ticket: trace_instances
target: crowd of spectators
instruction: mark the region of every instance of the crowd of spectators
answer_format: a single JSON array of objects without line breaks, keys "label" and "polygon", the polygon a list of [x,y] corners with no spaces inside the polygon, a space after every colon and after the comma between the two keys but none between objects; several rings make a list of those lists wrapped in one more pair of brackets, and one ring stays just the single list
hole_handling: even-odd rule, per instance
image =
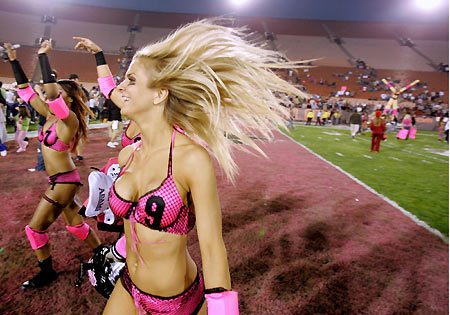
[{"label": "crowd of spectators", "polygon": [[[374,105],[378,109],[383,107],[382,103],[389,100],[392,94],[388,86],[384,84],[378,76],[377,71],[365,63],[358,63],[356,69],[330,75],[336,80],[328,80],[312,75],[308,69],[303,69],[303,72],[297,72],[290,70],[285,70],[283,75],[289,81],[306,90],[305,85],[309,84],[330,87],[332,90],[329,95],[313,95],[312,100],[305,100],[314,108],[322,108],[326,105],[337,105],[338,109],[343,106],[350,107],[364,107],[369,106],[363,103],[355,103],[347,100],[355,97],[356,93],[371,102],[383,101]],[[399,96],[398,101],[400,109],[410,108],[417,116],[430,116],[439,117],[448,113],[448,104],[444,104],[445,91],[441,90],[437,91],[431,90],[426,82],[421,81],[416,85],[406,90]],[[391,84],[400,86],[401,81],[389,77],[385,77]],[[341,99],[335,104],[331,103],[327,100],[336,98]],[[305,101],[302,106],[296,105],[298,107],[304,107]],[[354,86],[359,86],[359,89],[355,89]],[[406,102],[408,106],[401,104]],[[349,89],[349,85],[353,87]]]}]

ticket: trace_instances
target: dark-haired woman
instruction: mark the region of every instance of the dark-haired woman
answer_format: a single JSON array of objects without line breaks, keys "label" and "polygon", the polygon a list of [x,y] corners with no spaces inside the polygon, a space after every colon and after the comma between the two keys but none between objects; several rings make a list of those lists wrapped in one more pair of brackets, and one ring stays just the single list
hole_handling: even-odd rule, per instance
[{"label": "dark-haired woman", "polygon": [[38,274],[21,285],[21,289],[39,288],[52,282],[57,275],[52,266],[47,230],[56,219],[62,213],[67,224],[66,228],[79,239],[83,240],[95,251],[101,244],[98,238],[78,213],[79,207],[74,198],[81,184],[80,176],[70,156],[71,151],[75,150],[80,140],[86,137],[86,124],[83,118],[87,113],[92,114],[82,100],[82,91],[78,83],[68,80],[62,80],[56,81],[48,61],[47,52],[51,51],[51,44],[45,40],[38,52],[47,101],[43,101],[32,89],[16,57],[15,51],[10,49],[11,45],[7,42],[5,46],[18,86],[17,92],[21,98],[47,119],[45,124],[39,133],[38,139],[42,144],[41,148],[50,185],[37,207],[29,223],[25,228],[25,232],[38,259],[40,270]]}]

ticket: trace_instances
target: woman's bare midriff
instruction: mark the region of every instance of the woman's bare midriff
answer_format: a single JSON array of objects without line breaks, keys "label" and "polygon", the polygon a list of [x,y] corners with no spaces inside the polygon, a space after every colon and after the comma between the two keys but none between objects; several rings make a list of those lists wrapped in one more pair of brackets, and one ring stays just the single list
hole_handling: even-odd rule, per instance
[{"label": "woman's bare midriff", "polygon": [[197,273],[197,268],[195,263],[187,251],[187,236],[173,234],[152,230],[138,223],[134,223],[135,231],[140,243],[136,244],[137,250],[142,259],[143,264],[136,253],[132,248],[132,241],[131,224],[129,220],[124,220],[124,225],[127,243],[127,264],[130,276],[136,286],[141,290],[147,293],[159,296],[170,297],[182,293],[192,284],[196,277]]},{"label": "woman's bare midriff", "polygon": [[56,151],[41,144],[41,149],[44,160],[46,171],[49,176],[54,175],[58,173],[68,172],[77,168],[71,158],[70,151]]}]

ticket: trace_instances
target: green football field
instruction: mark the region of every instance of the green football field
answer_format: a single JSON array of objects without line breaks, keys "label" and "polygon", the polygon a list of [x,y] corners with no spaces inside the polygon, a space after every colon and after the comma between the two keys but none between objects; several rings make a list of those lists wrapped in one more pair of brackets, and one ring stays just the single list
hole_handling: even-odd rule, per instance
[{"label": "green football field", "polygon": [[437,141],[437,132],[417,131],[416,139],[404,140],[396,140],[394,131],[389,133],[387,141],[381,141],[380,153],[370,151],[371,132],[357,136],[351,140],[349,128],[341,128],[306,126],[302,124],[296,124],[296,130],[286,133],[291,137],[311,150],[352,175],[381,194],[394,201],[399,205],[448,237],[449,211],[449,172],[448,143]]}]

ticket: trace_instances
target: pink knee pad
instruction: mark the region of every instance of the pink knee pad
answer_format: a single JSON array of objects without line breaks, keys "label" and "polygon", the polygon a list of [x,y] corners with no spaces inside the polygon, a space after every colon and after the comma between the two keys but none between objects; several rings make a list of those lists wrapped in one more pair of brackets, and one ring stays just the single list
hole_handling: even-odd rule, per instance
[{"label": "pink knee pad", "polygon": [[386,114],[389,110],[390,109],[386,108],[383,110],[383,114]]},{"label": "pink knee pad", "polygon": [[40,248],[46,245],[49,241],[49,237],[47,233],[47,230],[43,231],[38,231],[31,228],[27,225],[25,229],[26,234],[30,242],[32,249],[35,250]]},{"label": "pink knee pad", "polygon": [[71,226],[67,225],[66,228],[68,230],[73,234],[79,238],[79,239],[84,240],[88,237],[90,231],[90,227],[84,221],[83,223],[73,226]]},{"label": "pink knee pad", "polygon": [[398,112],[398,110],[396,109],[395,110],[394,108],[393,113],[395,116]]}]

